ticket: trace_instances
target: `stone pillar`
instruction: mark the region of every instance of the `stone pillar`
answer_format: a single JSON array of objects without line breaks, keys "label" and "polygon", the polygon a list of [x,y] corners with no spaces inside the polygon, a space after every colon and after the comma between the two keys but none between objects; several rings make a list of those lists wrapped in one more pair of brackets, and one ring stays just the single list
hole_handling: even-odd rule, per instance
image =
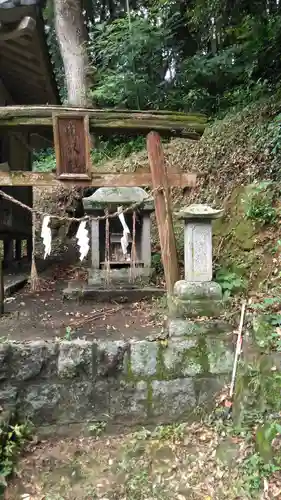
[{"label": "stone pillar", "polygon": [[99,220],[92,219],[91,222],[91,267],[94,269],[99,269],[100,265],[100,254],[99,233]]},{"label": "stone pillar", "polygon": [[144,263],[144,267],[150,268],[151,266],[151,221],[149,213],[144,213],[143,217],[141,235],[141,259]]},{"label": "stone pillar", "polygon": [[212,280],[212,220],[221,216],[224,210],[215,210],[206,205],[190,205],[177,214],[179,218],[184,220],[185,227],[184,234],[185,270],[185,280],[179,281],[175,284],[174,295],[171,308],[172,314],[176,317],[188,318],[201,316],[210,317],[218,316],[220,314],[222,294],[220,285]]},{"label": "stone pillar", "polygon": [[200,359],[201,369],[196,372],[202,376],[196,381],[198,393],[198,407],[209,409],[214,405],[215,397],[221,390],[226,382],[230,382],[234,358],[234,351],[231,333],[234,327],[221,316],[223,311],[222,291],[220,285],[212,280],[212,233],[211,222],[213,218],[220,216],[222,212],[203,205],[193,205],[185,209],[177,215],[184,220],[185,226],[184,239],[185,247],[185,280],[178,281],[174,288],[174,294],[169,303],[169,345],[178,346],[187,344],[193,346],[195,358],[185,358],[184,365],[185,374],[194,368],[194,359]]},{"label": "stone pillar", "polygon": [[179,218],[184,220],[184,242],[185,264],[185,280],[191,282],[210,282],[212,279],[212,221],[222,215],[223,210],[215,210],[206,205],[192,205],[187,207],[177,214]]}]

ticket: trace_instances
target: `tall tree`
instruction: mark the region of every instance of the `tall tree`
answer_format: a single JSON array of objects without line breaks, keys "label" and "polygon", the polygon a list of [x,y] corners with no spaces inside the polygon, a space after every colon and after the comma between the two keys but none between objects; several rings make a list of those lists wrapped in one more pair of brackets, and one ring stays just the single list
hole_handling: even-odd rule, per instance
[{"label": "tall tree", "polygon": [[54,0],[55,29],[64,66],[67,91],[67,98],[69,106],[87,106],[88,102],[88,73],[89,63],[87,53],[87,32],[84,15],[83,16],[82,0]]}]

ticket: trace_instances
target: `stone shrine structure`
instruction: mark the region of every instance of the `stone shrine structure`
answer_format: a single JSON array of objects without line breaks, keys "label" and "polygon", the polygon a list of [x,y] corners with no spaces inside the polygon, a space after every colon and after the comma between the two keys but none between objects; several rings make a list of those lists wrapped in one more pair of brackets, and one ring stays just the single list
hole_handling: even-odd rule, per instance
[{"label": "stone shrine structure", "polygon": [[[107,210],[109,214],[116,212],[121,208],[125,209],[136,204],[135,227],[134,229],[134,212],[133,208],[125,212],[124,216],[126,224],[130,232],[128,236],[128,247],[125,255],[122,250],[121,239],[123,235],[123,226],[118,216],[108,218],[108,235],[106,235],[106,220],[91,219],[91,266],[89,270],[88,285],[100,287],[105,286],[120,287],[124,286],[135,287],[137,283],[147,283],[151,275],[151,226],[150,215],[154,208],[154,202],[141,187],[122,187],[120,188],[100,188],[90,196],[83,199],[83,206],[86,214],[93,217],[104,217]],[[133,237],[135,242],[134,257],[132,253]],[[105,248],[108,243],[109,249]]]},{"label": "stone shrine structure", "polygon": [[170,325],[170,335],[179,334],[190,328],[190,323],[192,318],[205,317],[216,317],[220,316],[222,309],[222,293],[221,286],[216,282],[212,281],[213,274],[212,263],[212,221],[222,215],[223,211],[214,209],[206,205],[197,204],[186,207],[176,214],[178,218],[184,220],[184,242],[185,264],[185,280],[181,280],[176,283],[174,289],[174,295],[171,299],[170,309],[172,318]]},{"label": "stone shrine structure", "polygon": [[185,266],[185,280],[189,282],[210,282],[212,279],[212,221],[222,215],[223,210],[216,210],[206,205],[194,204],[183,209],[177,214],[178,218],[184,220],[184,244]]}]

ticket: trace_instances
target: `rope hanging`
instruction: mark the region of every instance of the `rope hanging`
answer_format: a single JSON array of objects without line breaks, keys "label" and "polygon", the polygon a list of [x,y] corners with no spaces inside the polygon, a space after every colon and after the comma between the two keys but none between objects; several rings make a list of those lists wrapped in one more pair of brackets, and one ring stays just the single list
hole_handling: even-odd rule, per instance
[{"label": "rope hanging", "polygon": [[34,292],[39,290],[40,285],[40,281],[36,265],[35,255],[36,235],[36,214],[34,211],[32,214],[32,262],[31,266],[30,283],[31,290]]}]

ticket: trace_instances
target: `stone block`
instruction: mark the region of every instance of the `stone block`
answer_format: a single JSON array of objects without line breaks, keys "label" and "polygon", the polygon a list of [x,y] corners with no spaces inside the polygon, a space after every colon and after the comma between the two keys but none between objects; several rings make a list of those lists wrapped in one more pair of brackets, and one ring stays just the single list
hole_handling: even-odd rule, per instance
[{"label": "stone block", "polygon": [[[130,268],[121,268],[117,269],[111,268],[109,274],[109,282],[115,286],[125,286],[129,287],[131,278],[131,272]],[[108,271],[105,269],[88,269],[88,284],[95,287],[105,288],[108,277]],[[135,281],[134,285],[139,284],[148,284],[150,281],[150,277],[152,273],[152,269],[148,268],[136,267],[134,271],[135,275]]]},{"label": "stone block", "polygon": [[230,342],[226,342],[222,340],[218,339],[206,338],[206,349],[208,358],[209,368],[209,372],[213,374],[229,373],[233,370],[234,354],[234,346]]},{"label": "stone block", "polygon": [[221,375],[216,377],[205,377],[199,378],[194,381],[197,398],[197,402],[199,407],[205,407],[212,408],[215,406],[215,402],[216,398],[219,393],[223,388],[226,382],[229,382],[230,378],[225,377]]},{"label": "stone block", "polygon": [[221,315],[223,311],[223,302],[218,300],[209,300],[205,299],[199,300],[183,300],[176,297],[169,297],[169,314],[171,318],[182,318],[184,319],[200,317],[217,317]]},{"label": "stone block", "polygon": [[4,380],[8,378],[9,370],[9,355],[11,352],[11,348],[10,344],[4,343],[5,344],[0,344],[0,381]]},{"label": "stone block", "polygon": [[194,387],[194,383],[192,378],[184,378],[165,381],[160,381],[156,380],[152,381],[152,412],[153,416],[163,417],[163,421],[170,421],[174,418],[180,418],[192,411],[196,404],[196,399]]},{"label": "stone block", "polygon": [[112,377],[116,378],[123,373],[126,373],[127,367],[127,361],[129,346],[127,342],[121,341],[106,341],[102,342],[97,342],[97,359],[95,368],[98,376],[103,377]]},{"label": "stone block", "polygon": [[184,250],[185,254],[185,279],[189,281],[210,281],[212,278],[212,230],[211,221],[205,221],[207,222],[200,221],[196,222],[192,221],[188,221],[185,225],[184,234],[185,246]]},{"label": "stone block", "polygon": [[58,345],[53,342],[46,342],[39,340],[26,343],[11,343],[11,349],[10,370],[11,378],[19,381],[28,380],[39,376],[42,378],[47,378],[57,375],[57,365]]},{"label": "stone block", "polygon": [[147,417],[148,405],[148,390],[146,382],[142,381],[135,383],[127,383],[121,380],[120,384],[113,384],[110,388],[110,417],[117,420],[132,422],[144,421]]},{"label": "stone block", "polygon": [[102,420],[108,414],[109,404],[109,392],[107,383],[75,382],[75,383],[30,385],[21,396],[21,400],[18,408],[19,418],[29,418],[37,426],[55,423],[57,424],[80,423],[86,423],[87,421]]},{"label": "stone block", "polygon": [[71,341],[62,341],[59,346],[58,367],[58,376],[61,378],[75,378],[92,377],[93,373],[93,344],[92,342],[80,339],[78,339]]},{"label": "stone block", "polygon": [[179,298],[185,300],[195,300],[199,299],[220,300],[222,299],[222,291],[221,286],[217,283],[212,281],[206,282],[192,282],[181,280],[176,282],[174,288],[174,295]]},{"label": "stone block", "polygon": [[10,384],[8,384],[0,387],[0,407],[4,409],[5,410],[11,409],[13,410],[15,408],[18,395],[18,389]]},{"label": "stone block", "polygon": [[168,325],[169,337],[181,337],[215,335],[222,335],[227,334],[233,331],[233,327],[228,323],[224,321],[216,320],[208,320],[200,321],[176,318],[177,319],[170,319]]},{"label": "stone block", "polygon": [[130,359],[132,375],[138,377],[148,377],[156,375],[157,367],[157,361],[159,346],[157,342],[150,342],[146,340],[142,341],[131,342],[131,355]]},{"label": "stone block", "polygon": [[61,386],[57,384],[52,384],[42,383],[38,385],[29,385],[20,395],[18,407],[18,416],[20,420],[28,419],[31,420],[34,425],[38,425],[51,424],[57,421],[58,410],[61,397]]},{"label": "stone block", "polygon": [[199,358],[199,355],[197,351],[197,343],[196,339],[188,339],[190,340],[174,341],[170,340],[167,347],[163,353],[163,361],[165,369],[164,376],[169,374],[174,376],[173,378],[184,376],[193,376],[197,374],[202,372],[202,369]]}]

